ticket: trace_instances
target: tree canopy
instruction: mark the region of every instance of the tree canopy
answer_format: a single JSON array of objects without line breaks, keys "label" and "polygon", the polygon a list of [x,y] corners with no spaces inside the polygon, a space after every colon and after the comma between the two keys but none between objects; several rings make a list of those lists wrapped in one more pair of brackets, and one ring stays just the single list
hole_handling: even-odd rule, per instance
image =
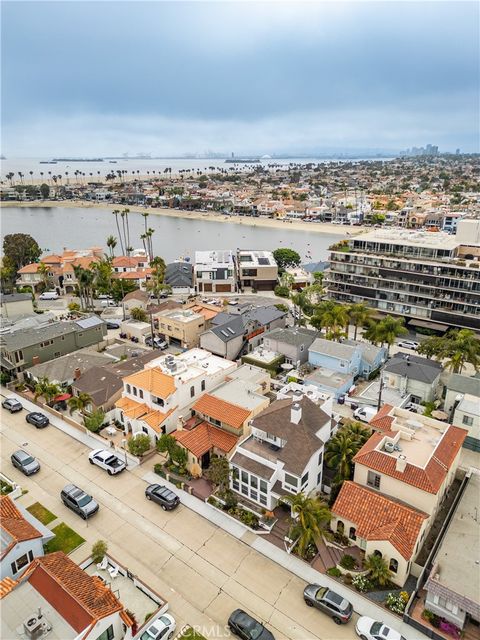
[{"label": "tree canopy", "polygon": [[295,251],[291,249],[287,248],[278,248],[272,253],[277,263],[279,269],[283,270],[288,267],[295,267],[300,265],[301,259],[300,255]]},{"label": "tree canopy", "polygon": [[42,251],[38,244],[33,237],[28,234],[19,233],[5,235],[3,243],[3,249],[4,257],[15,272],[15,273],[24,266],[30,263],[35,262],[40,258]]}]

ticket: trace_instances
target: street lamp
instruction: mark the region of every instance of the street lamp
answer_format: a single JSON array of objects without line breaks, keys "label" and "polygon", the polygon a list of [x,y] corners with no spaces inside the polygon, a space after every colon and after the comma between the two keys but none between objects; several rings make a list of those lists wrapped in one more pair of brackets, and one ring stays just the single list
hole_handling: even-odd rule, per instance
[{"label": "street lamp", "polygon": [[125,463],[126,467],[128,466],[127,453],[126,451],[127,439],[123,438],[125,439],[122,439],[122,445],[124,449]]}]

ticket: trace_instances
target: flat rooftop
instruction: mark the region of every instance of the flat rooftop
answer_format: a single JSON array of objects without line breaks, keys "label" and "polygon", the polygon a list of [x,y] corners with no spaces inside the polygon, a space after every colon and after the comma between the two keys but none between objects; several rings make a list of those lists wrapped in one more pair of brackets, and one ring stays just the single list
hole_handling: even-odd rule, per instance
[{"label": "flat rooftop", "polygon": [[240,265],[248,267],[255,266],[278,266],[273,256],[273,253],[269,251],[245,250],[239,250],[239,257]]},{"label": "flat rooftop", "polygon": [[34,589],[27,580],[2,599],[1,612],[1,637],[6,640],[28,640],[23,627],[24,621],[30,617],[37,614],[38,607],[41,608],[44,619],[51,628],[47,636],[49,640],[68,640],[77,638],[79,634],[75,630],[50,604],[47,600]]},{"label": "flat rooftop", "polygon": [[240,366],[233,372],[229,376],[230,380],[240,379],[248,382],[261,384],[265,379],[270,377],[268,373],[265,369],[246,363]]},{"label": "flat rooftop", "polygon": [[214,267],[229,266],[233,265],[233,252],[230,250],[214,250],[210,251],[195,251],[195,265],[216,266]]},{"label": "flat rooftop", "polygon": [[250,411],[254,410],[258,407],[265,404],[266,400],[265,396],[258,394],[256,391],[257,385],[240,380],[233,380],[223,384],[211,392],[211,395],[223,400],[242,407]]},{"label": "flat rooftop", "polygon": [[448,428],[449,424],[417,414],[404,409],[394,408],[390,415],[395,416],[390,429],[395,433],[393,441],[397,448],[392,452],[385,451],[384,444],[386,440],[392,441],[392,437],[387,435],[377,444],[377,449],[386,455],[397,458],[401,455],[405,457],[407,462],[421,468],[425,468]]},{"label": "flat rooftop", "polygon": [[334,389],[343,387],[349,380],[353,380],[352,374],[345,374],[329,369],[323,367],[319,367],[313,372],[305,377],[305,384],[319,384]]},{"label": "flat rooftop", "polygon": [[460,500],[436,557],[438,577],[434,576],[434,581],[467,598],[477,603],[480,592],[480,550],[478,542],[480,538],[480,518],[478,514],[478,500],[480,493],[480,477],[479,473],[473,473]]},{"label": "flat rooftop", "polygon": [[456,236],[442,232],[431,232],[390,228],[372,231],[355,237],[352,241],[354,244],[360,241],[365,242],[376,242],[382,244],[389,244],[415,246],[423,248],[455,249],[461,244]]},{"label": "flat rooftop", "polygon": [[171,319],[175,321],[186,323],[193,321],[203,321],[205,316],[192,310],[174,309],[175,310],[168,311],[164,313],[160,313],[157,317],[161,320],[163,318]]},{"label": "flat rooftop", "polygon": [[[235,363],[218,356],[216,356],[205,350],[197,348],[195,348],[175,356],[164,355],[145,364],[145,368],[153,368],[157,367],[165,374],[177,377],[183,382],[196,378],[203,373],[208,376],[212,376],[218,373],[225,372],[232,368],[236,367]],[[169,365],[169,361],[176,365],[173,371]]]},{"label": "flat rooftop", "polygon": [[264,348],[266,347],[260,346],[262,347],[258,347],[251,352],[247,354],[248,359],[249,358],[265,364],[269,364],[279,358],[283,354]]}]

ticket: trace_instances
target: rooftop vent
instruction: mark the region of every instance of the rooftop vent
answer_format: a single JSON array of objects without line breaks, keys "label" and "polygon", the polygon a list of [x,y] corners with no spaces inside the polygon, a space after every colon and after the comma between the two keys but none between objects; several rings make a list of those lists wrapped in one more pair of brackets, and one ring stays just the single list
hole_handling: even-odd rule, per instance
[{"label": "rooftop vent", "polygon": [[384,450],[389,453],[393,453],[393,452],[395,449],[395,445],[394,443],[390,441],[386,441],[384,446]]},{"label": "rooftop vent", "polygon": [[400,454],[396,460],[396,471],[403,473],[405,471],[407,464],[407,460],[405,455],[401,454]]},{"label": "rooftop vent", "polygon": [[300,421],[302,416],[302,410],[301,405],[296,402],[294,402],[291,407],[291,423],[294,424],[299,424]]}]

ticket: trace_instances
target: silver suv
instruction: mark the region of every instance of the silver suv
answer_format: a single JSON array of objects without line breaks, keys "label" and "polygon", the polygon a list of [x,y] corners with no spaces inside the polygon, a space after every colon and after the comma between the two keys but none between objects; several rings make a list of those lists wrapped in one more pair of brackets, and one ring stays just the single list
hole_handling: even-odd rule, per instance
[{"label": "silver suv", "polygon": [[61,492],[61,498],[64,504],[73,511],[79,514],[85,520],[95,514],[99,509],[98,503],[89,495],[79,488],[72,484],[67,484]]}]

